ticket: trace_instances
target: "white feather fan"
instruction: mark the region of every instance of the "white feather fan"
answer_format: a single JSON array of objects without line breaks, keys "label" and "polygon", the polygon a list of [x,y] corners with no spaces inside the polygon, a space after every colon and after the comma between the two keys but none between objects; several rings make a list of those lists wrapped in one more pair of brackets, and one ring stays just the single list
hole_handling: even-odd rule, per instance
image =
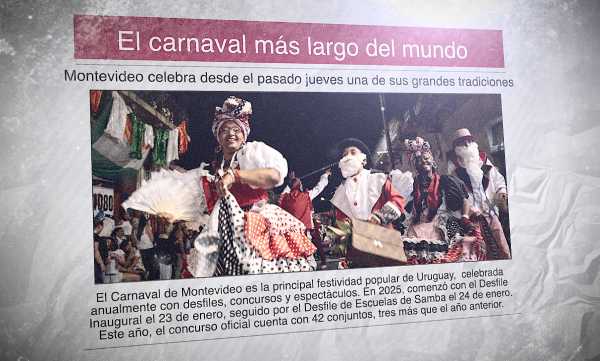
[{"label": "white feather fan", "polygon": [[163,169],[158,172],[152,172],[150,181],[143,181],[141,187],[132,194],[121,206],[125,209],[130,208],[166,218],[170,221],[183,221],[202,224],[206,222],[208,215],[206,200],[200,179],[204,176],[213,178],[205,168],[204,162],[200,168],[184,172]]}]

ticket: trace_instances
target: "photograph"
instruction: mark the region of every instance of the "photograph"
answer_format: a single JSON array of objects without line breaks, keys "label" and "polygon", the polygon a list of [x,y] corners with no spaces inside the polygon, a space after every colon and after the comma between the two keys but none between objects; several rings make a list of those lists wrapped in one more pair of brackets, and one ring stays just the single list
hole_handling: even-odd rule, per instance
[{"label": "photograph", "polygon": [[97,284],[205,277],[503,260],[512,258],[501,98],[499,94],[355,93],[322,92],[246,92],[90,90],[94,279]]}]

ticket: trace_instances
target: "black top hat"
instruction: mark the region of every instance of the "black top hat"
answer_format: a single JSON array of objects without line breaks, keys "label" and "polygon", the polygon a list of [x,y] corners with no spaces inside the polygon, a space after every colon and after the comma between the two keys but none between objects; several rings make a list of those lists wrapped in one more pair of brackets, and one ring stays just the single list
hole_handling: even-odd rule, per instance
[{"label": "black top hat", "polygon": [[344,150],[349,147],[355,147],[361,150],[360,151],[366,155],[367,165],[369,168],[370,164],[371,153],[369,147],[365,143],[358,139],[354,138],[347,138],[340,141],[336,146],[336,155],[338,160],[342,158]]}]

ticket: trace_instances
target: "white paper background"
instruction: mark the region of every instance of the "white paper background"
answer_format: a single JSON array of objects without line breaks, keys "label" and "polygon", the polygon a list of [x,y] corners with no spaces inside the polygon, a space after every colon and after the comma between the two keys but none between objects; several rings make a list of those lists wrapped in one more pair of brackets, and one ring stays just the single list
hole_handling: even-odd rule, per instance
[{"label": "white paper background", "polygon": [[[0,6],[0,118],[0,203],[4,209],[0,218],[0,273],[0,358],[10,360],[150,359],[263,360],[400,360],[592,360],[600,358],[600,192],[598,152],[600,105],[598,68],[600,53],[600,3],[596,1],[454,1],[450,2],[298,1],[230,1],[224,2],[192,1],[181,2],[83,1],[78,4],[64,1],[5,1]],[[86,306],[95,290],[91,283],[91,192],[87,90],[94,84],[65,84],[62,70],[73,65],[73,14],[124,15],[405,26],[493,29],[503,29],[507,77],[514,78],[516,86],[502,93],[514,260],[505,263],[516,295],[515,306],[521,315],[512,316],[270,336],[83,352]]]}]

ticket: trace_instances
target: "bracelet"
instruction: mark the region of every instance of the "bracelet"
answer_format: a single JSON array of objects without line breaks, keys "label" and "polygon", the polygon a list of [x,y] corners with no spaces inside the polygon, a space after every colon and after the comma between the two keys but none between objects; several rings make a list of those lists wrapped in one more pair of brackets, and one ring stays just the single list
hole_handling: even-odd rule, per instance
[{"label": "bracelet", "polygon": [[388,201],[384,205],[381,209],[372,213],[374,215],[379,219],[382,225],[386,225],[393,222],[402,216],[401,211],[392,203]]}]

